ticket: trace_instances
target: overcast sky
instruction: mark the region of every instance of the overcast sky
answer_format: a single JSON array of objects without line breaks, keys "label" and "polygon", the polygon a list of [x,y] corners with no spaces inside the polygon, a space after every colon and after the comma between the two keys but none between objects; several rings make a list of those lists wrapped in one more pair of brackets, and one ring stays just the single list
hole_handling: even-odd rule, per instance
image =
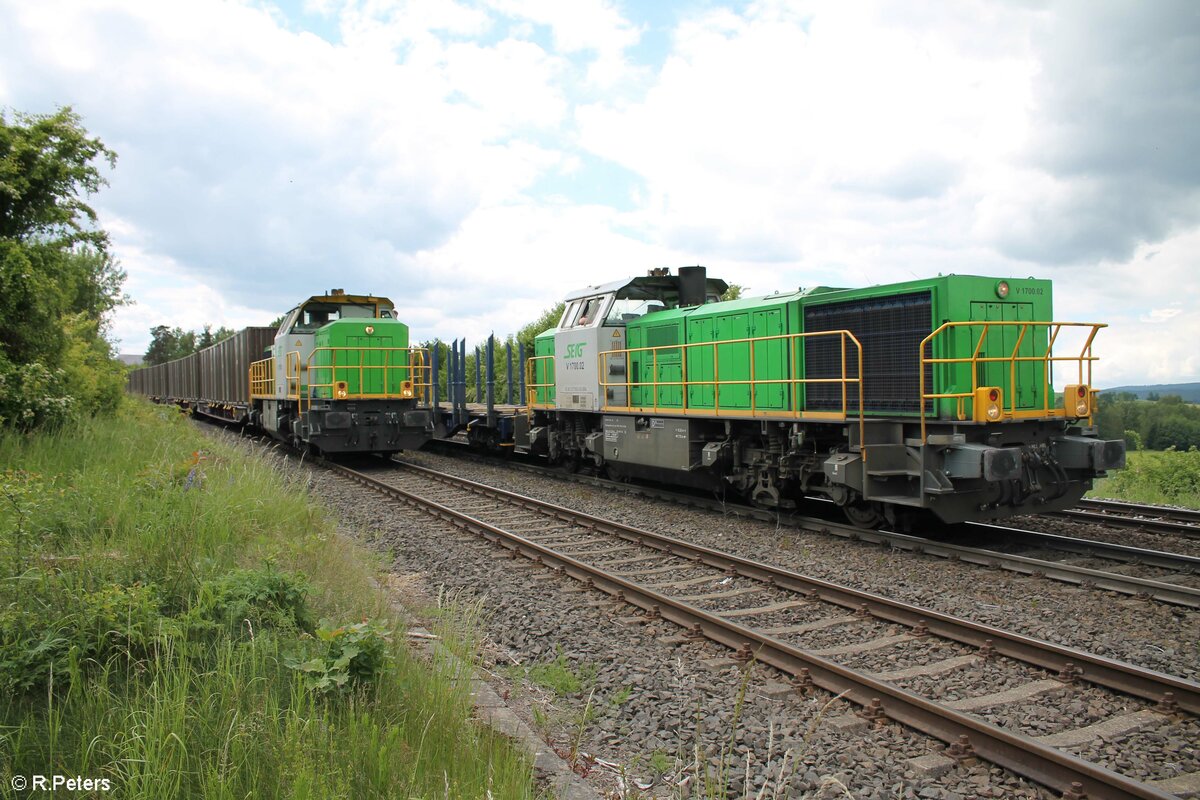
[{"label": "overcast sky", "polygon": [[1193,0],[1028,2],[670,2],[601,0],[259,0],[248,2],[133,0],[0,0],[0,107],[41,114],[69,104],[120,158],[107,188],[92,199],[124,268],[135,304],[117,312],[113,329],[123,352],[144,352],[152,326],[263,325],[304,297],[335,287],[390,296],[418,339],[511,333],[573,288],[645,273],[650,267],[698,264],[755,294],[815,285],[858,286],[950,273],[1052,278],[1057,318],[1110,323],[1097,341],[1100,385],[1200,381],[1200,4]]}]

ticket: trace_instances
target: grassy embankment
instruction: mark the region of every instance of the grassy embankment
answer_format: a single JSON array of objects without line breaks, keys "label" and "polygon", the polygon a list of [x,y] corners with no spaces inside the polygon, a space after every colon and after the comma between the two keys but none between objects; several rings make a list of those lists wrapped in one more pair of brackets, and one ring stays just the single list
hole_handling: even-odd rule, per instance
[{"label": "grassy embankment", "polygon": [[173,411],[129,403],[119,414],[53,435],[0,438],[0,781],[0,797],[26,796],[12,789],[10,776],[55,775],[110,780],[111,795],[125,798],[244,797],[530,797],[531,769],[504,739],[471,724],[467,681],[456,680],[447,664],[430,665],[409,656],[402,629],[369,579],[375,570],[364,553],[333,534],[333,523],[296,483],[261,461],[203,437]]},{"label": "grassy embankment", "polygon": [[1127,453],[1126,469],[1110,473],[1110,477],[1098,481],[1089,497],[1125,500],[1130,502],[1171,505],[1200,508],[1200,451],[1194,449],[1187,451],[1136,451]]}]

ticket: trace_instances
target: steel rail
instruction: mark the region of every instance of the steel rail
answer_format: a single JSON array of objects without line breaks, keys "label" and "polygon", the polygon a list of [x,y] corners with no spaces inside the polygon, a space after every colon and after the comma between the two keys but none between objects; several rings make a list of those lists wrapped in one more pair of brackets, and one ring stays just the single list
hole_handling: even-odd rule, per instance
[{"label": "steel rail", "polygon": [[[1082,791],[1092,798],[1167,800],[1173,795],[1027,737],[992,725],[788,644],[555,551],[530,540],[349,468],[334,465],[335,469],[362,484],[400,500],[421,507],[456,527],[472,530],[514,552],[595,587],[618,599],[738,651],[752,650],[754,659],[796,676],[807,675],[812,683],[868,709],[875,720],[883,715],[950,744],[965,745],[972,754],[1059,791]],[[555,515],[575,513],[555,506]]]},{"label": "steel rail", "polygon": [[[784,514],[776,511],[706,498],[638,484],[627,484],[591,476],[571,474],[533,464],[525,464],[505,459],[505,466],[560,479],[622,491],[656,499],[665,499],[693,507],[745,516],[794,528],[813,531],[886,546],[903,551],[925,554],[1067,583],[1084,587],[1091,587],[1191,608],[1200,608],[1200,588],[1191,587],[993,550],[895,532],[867,529],[814,517]],[[1104,557],[1104,551],[1112,552],[1119,560],[1130,560],[1130,547],[1080,539],[1092,546],[1089,555]],[[1021,536],[1032,544],[1037,536],[1041,545],[1056,549],[1065,549],[1055,544],[1067,538],[1024,529]],[[1145,551],[1147,558],[1162,554],[1158,551]],[[457,448],[456,453],[461,456],[462,445],[444,445]]]},{"label": "steel rail", "polygon": [[1046,512],[1045,516],[1068,519],[1075,521],[1100,524],[1104,526],[1141,529],[1151,532],[1179,535],[1189,538],[1200,538],[1200,512],[1189,512],[1185,510],[1106,501],[1083,501],[1077,508],[1053,512]]},{"label": "steel rail", "polygon": [[1103,512],[1126,513],[1185,522],[1200,523],[1200,509],[1196,509],[1137,503],[1107,499],[1097,499],[1085,498],[1078,503],[1078,508]]},{"label": "steel rail", "polygon": [[403,468],[445,484],[487,496],[500,498],[513,504],[660,551],[769,584],[844,607],[866,611],[877,618],[915,628],[922,624],[932,633],[978,648],[990,644],[992,651],[1051,671],[1066,672],[1082,669],[1082,679],[1155,702],[1161,702],[1170,691],[1181,708],[1200,715],[1200,684],[1079,650],[1055,644],[837,584],[671,537],[569,509],[558,505],[416,465],[399,462]]},{"label": "steel rail", "polygon": [[990,523],[966,523],[970,528],[993,532],[1004,537],[1008,540],[1032,547],[1042,547],[1092,557],[1117,560],[1129,563],[1175,570],[1186,574],[1200,573],[1200,556],[1195,556],[1147,549],[1097,540],[1093,540],[997,525]]}]

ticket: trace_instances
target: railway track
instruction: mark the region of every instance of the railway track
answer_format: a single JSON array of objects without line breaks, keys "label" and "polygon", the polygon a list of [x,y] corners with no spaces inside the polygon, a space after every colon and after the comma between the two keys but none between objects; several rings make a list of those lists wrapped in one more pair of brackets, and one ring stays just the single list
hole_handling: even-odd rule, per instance
[{"label": "railway track", "polygon": [[[370,475],[333,464],[333,469],[363,484],[499,544],[514,559],[525,558],[679,626],[735,650],[737,659],[764,662],[792,676],[799,690],[814,686],[844,695],[859,706],[866,721],[895,720],[947,743],[950,758],[983,758],[1074,798],[1168,798],[1179,788],[1200,790],[1200,772],[1158,785],[1144,783],[1082,759],[1064,749],[1102,735],[1111,736],[1169,725],[1179,714],[1200,715],[1199,684],[833,584],[420,467],[404,465]],[[1136,697],[1135,709],[1083,729],[1069,725],[1049,736],[1034,739],[985,720],[979,711],[1016,702],[1040,702],[1089,684]],[[1005,692],[941,703],[905,685],[935,685],[938,675],[978,663],[1031,678]],[[915,666],[881,671],[868,667],[872,658],[884,649],[894,654],[911,649]],[[835,628],[856,630],[862,641],[850,646],[820,647],[821,636]],[[949,656],[933,662],[920,656],[935,650]]]},{"label": "railway track", "polygon": [[[726,515],[758,519],[783,526],[881,545],[890,549],[939,557],[1053,580],[1191,608],[1200,608],[1200,557],[1146,549],[1002,526],[974,523],[965,527],[970,536],[950,538],[925,537],[882,530],[869,530],[815,516],[775,511],[649,485],[620,482],[505,458],[504,467],[705,509]],[[436,449],[460,457],[466,454],[486,458],[462,445],[437,443]]]},{"label": "railway track", "polygon": [[1137,504],[1107,500],[1083,500],[1076,509],[1052,513],[1047,515],[1079,522],[1095,523],[1107,526],[1139,529],[1151,532],[1171,534],[1191,538],[1200,538],[1200,511],[1196,510]]}]

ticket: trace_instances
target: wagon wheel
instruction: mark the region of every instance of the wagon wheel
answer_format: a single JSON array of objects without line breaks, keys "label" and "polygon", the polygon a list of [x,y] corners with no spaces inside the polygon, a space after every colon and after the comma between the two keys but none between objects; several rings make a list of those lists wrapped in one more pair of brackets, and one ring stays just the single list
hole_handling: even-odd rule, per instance
[{"label": "wagon wheel", "polygon": [[859,528],[871,529],[879,527],[885,520],[883,506],[879,503],[860,500],[843,506],[843,511],[851,523]]}]

